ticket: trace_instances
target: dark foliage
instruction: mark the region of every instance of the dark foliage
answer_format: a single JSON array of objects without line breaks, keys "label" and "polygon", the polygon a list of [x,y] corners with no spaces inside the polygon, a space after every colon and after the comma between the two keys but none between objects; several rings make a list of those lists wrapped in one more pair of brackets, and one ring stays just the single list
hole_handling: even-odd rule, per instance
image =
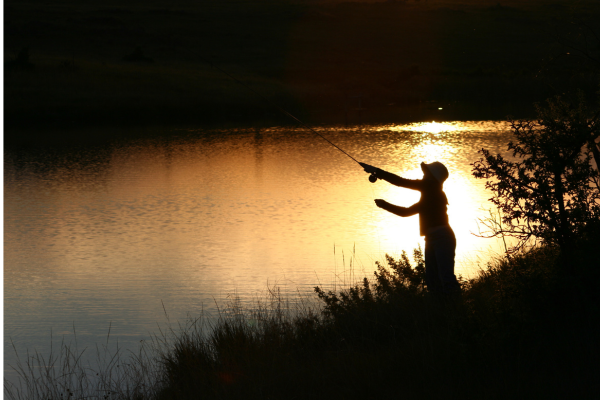
[{"label": "dark foliage", "polygon": [[549,245],[558,245],[564,257],[570,258],[577,239],[596,224],[600,217],[600,175],[597,165],[600,160],[600,111],[589,106],[580,92],[575,99],[568,100],[560,97],[549,99],[546,107],[538,106],[538,119],[534,121],[510,121],[515,140],[507,145],[518,161],[510,161],[499,155],[493,155],[485,148],[479,152],[484,156],[473,164],[473,175],[478,178],[488,179],[485,186],[495,194],[490,200],[501,212],[500,220],[487,221],[491,236],[510,236],[518,239],[518,244],[511,250],[518,250],[532,238],[538,239]]}]

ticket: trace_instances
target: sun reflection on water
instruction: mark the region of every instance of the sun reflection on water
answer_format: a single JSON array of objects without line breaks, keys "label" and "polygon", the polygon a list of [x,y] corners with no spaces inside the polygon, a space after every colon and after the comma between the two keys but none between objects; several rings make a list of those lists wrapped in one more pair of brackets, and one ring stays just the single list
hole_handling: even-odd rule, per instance
[{"label": "sun reflection on water", "polygon": [[379,127],[378,131],[413,132],[418,132],[438,134],[449,132],[471,132],[475,131],[480,132],[487,132],[503,130],[507,130],[509,126],[508,122],[502,121],[463,121],[441,122],[432,121],[430,122],[422,122],[399,125],[387,125]]},{"label": "sun reflection on water", "polygon": [[[458,238],[457,257],[457,273],[467,276],[474,273],[479,249],[489,246],[489,242],[483,244],[477,236],[477,219],[481,214],[487,196],[482,187],[484,183],[473,180],[470,170],[470,163],[478,157],[477,151],[493,138],[498,138],[510,132],[509,123],[502,121],[464,121],[442,122],[431,121],[417,123],[380,126],[377,131],[387,134],[388,140],[395,145],[389,148],[391,154],[381,164],[383,168],[409,179],[422,179],[422,172],[419,166],[421,162],[430,163],[436,161],[442,162],[449,169],[449,178],[444,184],[444,189],[449,201],[448,212],[450,223]],[[418,216],[399,219],[382,213],[377,215],[376,227],[377,233],[386,238],[390,237],[395,239],[386,243],[391,248],[397,243],[404,243],[403,249],[410,253],[418,236]],[[401,206],[407,207],[419,201],[420,194],[418,192],[396,187],[382,185],[378,195],[391,203]],[[423,238],[419,237],[419,244],[424,245]]]},{"label": "sun reflection on water", "polygon": [[434,133],[451,132],[462,130],[465,130],[465,128],[455,123],[440,123],[434,121],[430,122],[411,124],[411,126],[408,126],[406,130],[420,132]]}]

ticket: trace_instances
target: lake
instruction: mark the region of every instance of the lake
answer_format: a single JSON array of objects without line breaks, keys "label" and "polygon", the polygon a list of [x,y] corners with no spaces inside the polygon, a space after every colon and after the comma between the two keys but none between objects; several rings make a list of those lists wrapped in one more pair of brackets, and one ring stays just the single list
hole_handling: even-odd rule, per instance
[{"label": "lake", "polygon": [[[124,348],[134,348],[167,321],[176,322],[204,313],[215,318],[220,307],[235,296],[248,305],[276,286],[285,296],[310,295],[315,285],[338,289],[374,272],[375,261],[423,246],[418,227],[418,217],[401,218],[376,208],[373,200],[380,197],[403,207],[417,202],[420,194],[379,181],[371,185],[366,174],[355,162],[309,130],[301,128],[275,127],[261,129],[166,130],[163,138],[124,140],[96,147],[50,148],[6,151],[4,170],[4,329],[5,378],[14,379],[15,349],[22,356],[28,350],[47,354],[52,343],[77,339],[79,348],[91,347],[110,338]],[[482,147],[505,155],[510,132],[506,122],[478,121],[379,126],[315,127],[317,131],[357,159],[409,178],[421,178],[420,162],[442,161],[451,173],[444,187],[449,199],[449,220],[457,236],[456,273],[471,278],[504,248],[499,242],[474,236],[479,232],[478,219],[488,216],[490,192],[485,190],[485,181],[473,179],[470,164],[477,160]]]}]

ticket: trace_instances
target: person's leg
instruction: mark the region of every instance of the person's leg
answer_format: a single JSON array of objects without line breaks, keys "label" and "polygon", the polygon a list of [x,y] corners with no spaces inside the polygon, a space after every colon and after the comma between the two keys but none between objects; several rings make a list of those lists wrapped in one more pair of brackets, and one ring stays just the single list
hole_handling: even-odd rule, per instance
[{"label": "person's leg", "polygon": [[442,283],[440,280],[440,275],[438,270],[438,266],[435,248],[435,244],[433,238],[427,237],[425,239],[425,281],[428,291],[432,293],[438,293],[442,292]]},{"label": "person's leg", "polygon": [[454,272],[455,262],[456,239],[454,233],[451,228],[449,228],[435,233],[435,255],[439,277],[444,293],[448,294],[460,290],[460,286],[457,280]]}]

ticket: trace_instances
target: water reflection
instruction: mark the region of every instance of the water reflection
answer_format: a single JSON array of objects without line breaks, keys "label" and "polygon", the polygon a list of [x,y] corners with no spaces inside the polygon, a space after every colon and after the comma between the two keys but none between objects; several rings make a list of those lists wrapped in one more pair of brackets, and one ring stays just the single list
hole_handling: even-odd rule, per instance
[{"label": "water reflection", "polygon": [[[46,348],[50,332],[71,332],[75,321],[80,339],[89,345],[102,340],[110,323],[123,345],[132,344],[155,329],[157,321],[164,321],[162,302],[174,321],[204,310],[215,311],[215,302],[234,292],[248,302],[269,283],[280,283],[284,292],[311,291],[314,284],[329,285],[373,273],[374,261],[422,245],[417,217],[399,218],[376,208],[373,199],[382,197],[397,205],[410,205],[419,200],[416,192],[380,183],[370,184],[361,168],[319,137],[303,129],[273,128],[230,131],[190,131],[177,139],[127,142],[94,149],[73,149],[68,151],[7,154],[5,163],[5,339],[12,338],[18,348]],[[456,272],[468,276],[485,264],[491,251],[501,251],[500,247],[470,234],[477,231],[477,220],[489,207],[483,182],[472,179],[469,166],[482,146],[501,152],[507,141],[506,124],[493,122],[447,123],[444,128],[412,125],[343,128],[327,127],[314,128],[354,157],[407,178],[421,178],[420,162],[442,161],[451,173],[444,187],[450,202],[448,214],[458,239]],[[11,361],[9,342],[5,342],[6,363]]]},{"label": "water reflection", "polygon": [[401,132],[403,131],[432,133],[455,132],[495,132],[499,130],[508,130],[510,126],[508,122],[492,121],[480,121],[440,122],[432,121],[430,122],[423,122],[400,125],[390,125],[379,127],[378,130],[388,130]]}]

